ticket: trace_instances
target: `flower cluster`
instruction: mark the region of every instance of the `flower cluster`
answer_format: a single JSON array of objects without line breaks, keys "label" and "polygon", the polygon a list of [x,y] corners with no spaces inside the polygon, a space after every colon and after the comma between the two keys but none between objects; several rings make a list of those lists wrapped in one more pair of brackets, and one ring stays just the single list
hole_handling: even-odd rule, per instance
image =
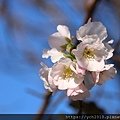
[{"label": "flower cluster", "polygon": [[49,44],[51,48],[50,50],[44,50],[42,57],[44,58],[48,58],[50,57],[52,62],[54,63],[52,67],[48,68],[45,64],[41,63],[42,66],[40,70],[40,76],[44,83],[45,88],[53,92],[57,90],[65,90],[67,95],[68,96],[73,100],[82,100],[89,96],[90,94],[89,90],[95,85],[97,84],[99,85],[103,84],[106,80],[111,78],[116,74],[116,70],[113,66],[115,65],[113,64],[107,64],[107,60],[113,56],[113,53],[114,49],[109,45],[113,43],[113,39],[108,42],[104,42],[104,41],[107,37],[107,33],[106,29],[102,23],[100,22],[91,22],[89,19],[88,23],[83,26],[82,25],[76,33],[76,39],[75,37],[71,37],[70,32],[68,27],[64,25],[58,25],[57,28],[57,32],[56,32],[50,36],[49,40]]}]

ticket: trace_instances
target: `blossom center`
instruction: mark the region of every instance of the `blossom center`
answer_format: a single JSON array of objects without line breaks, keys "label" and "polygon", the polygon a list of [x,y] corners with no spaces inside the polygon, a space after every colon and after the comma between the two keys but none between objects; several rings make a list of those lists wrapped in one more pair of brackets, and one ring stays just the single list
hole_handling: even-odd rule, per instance
[{"label": "blossom center", "polygon": [[94,59],[95,55],[94,49],[90,48],[87,48],[87,46],[84,50],[83,55],[84,57],[90,59]]},{"label": "blossom center", "polygon": [[73,72],[70,68],[70,67],[65,66],[63,71],[63,75],[64,79],[66,79],[72,77],[73,73]]}]

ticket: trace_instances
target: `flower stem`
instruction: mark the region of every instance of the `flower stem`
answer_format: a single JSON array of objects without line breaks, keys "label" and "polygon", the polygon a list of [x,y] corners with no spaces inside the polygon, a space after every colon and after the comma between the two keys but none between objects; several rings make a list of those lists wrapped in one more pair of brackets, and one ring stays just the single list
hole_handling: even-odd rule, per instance
[{"label": "flower stem", "polygon": [[35,119],[36,120],[42,120],[43,115],[44,115],[47,108],[50,102],[51,97],[52,93],[51,92],[47,92],[45,96],[45,100],[42,107],[39,112]]},{"label": "flower stem", "polygon": [[78,114],[83,114],[83,108],[82,110],[83,106],[83,101],[81,99],[79,102],[79,109]]}]

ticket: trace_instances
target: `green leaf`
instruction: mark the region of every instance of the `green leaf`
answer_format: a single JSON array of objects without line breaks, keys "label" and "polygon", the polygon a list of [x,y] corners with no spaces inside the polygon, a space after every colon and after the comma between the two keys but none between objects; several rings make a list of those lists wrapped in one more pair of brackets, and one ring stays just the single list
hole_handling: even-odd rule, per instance
[{"label": "green leaf", "polygon": [[71,58],[69,59],[74,60],[75,58],[75,56],[71,54],[67,53],[64,53],[64,56],[67,58]]}]

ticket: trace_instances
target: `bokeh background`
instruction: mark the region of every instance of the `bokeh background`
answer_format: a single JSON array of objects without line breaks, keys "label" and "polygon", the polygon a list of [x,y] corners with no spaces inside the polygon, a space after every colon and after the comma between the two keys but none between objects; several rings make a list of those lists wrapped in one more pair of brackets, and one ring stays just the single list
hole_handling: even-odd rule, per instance
[{"label": "bokeh background", "polygon": [[[48,38],[52,33],[56,32],[56,28],[58,24],[62,24],[67,25],[70,29],[72,35],[75,35],[75,31],[82,25],[83,25],[86,19],[90,9],[95,0],[0,0],[0,114],[37,114],[42,108],[45,100],[45,96],[47,91],[44,89],[43,82],[39,77],[40,62],[42,61],[46,64],[51,65],[49,60],[42,59],[42,51],[49,48],[48,42]],[[107,40],[113,39],[114,41],[113,47],[115,48],[114,56],[110,62],[115,64],[115,66],[118,70],[118,74],[111,80],[106,81],[102,86],[95,86],[91,91],[91,97],[84,101],[83,108],[85,113],[113,113],[115,114],[120,113],[120,72],[119,74],[120,66],[119,48],[120,38],[120,0],[99,0],[99,1],[91,15],[93,21],[101,21],[106,27],[108,31],[109,36]],[[64,92],[58,92],[53,94],[50,101],[45,113],[54,114],[74,114],[78,113],[79,105],[78,107],[78,102],[73,102],[69,100],[66,96]]]}]

